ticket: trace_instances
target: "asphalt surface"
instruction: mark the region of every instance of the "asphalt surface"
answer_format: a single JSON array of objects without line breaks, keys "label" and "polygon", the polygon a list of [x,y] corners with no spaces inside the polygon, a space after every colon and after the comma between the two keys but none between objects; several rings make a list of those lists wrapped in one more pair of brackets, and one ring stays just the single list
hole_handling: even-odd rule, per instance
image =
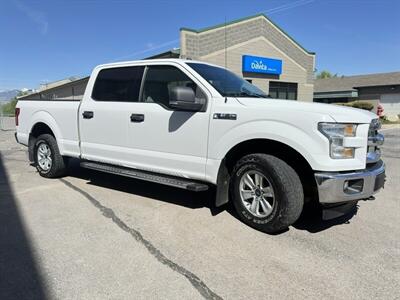
[{"label": "asphalt surface", "polygon": [[41,178],[28,162],[26,149],[15,142],[12,131],[0,132],[0,299],[120,299],[124,298],[147,299],[296,299],[400,299],[400,128],[385,130],[386,142],[383,151],[388,175],[385,189],[379,193],[374,201],[360,202],[356,210],[344,217],[331,221],[322,221],[318,218],[305,218],[285,232],[277,235],[268,235],[248,227],[236,219],[227,210],[217,211],[212,207],[212,192],[195,193],[110,175],[83,170],[73,163],[68,177],[53,180]]}]

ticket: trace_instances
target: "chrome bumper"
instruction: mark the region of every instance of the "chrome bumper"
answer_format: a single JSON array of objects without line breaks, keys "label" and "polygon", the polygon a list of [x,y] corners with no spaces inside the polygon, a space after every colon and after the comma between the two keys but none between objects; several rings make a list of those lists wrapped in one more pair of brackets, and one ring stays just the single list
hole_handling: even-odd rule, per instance
[{"label": "chrome bumper", "polygon": [[382,160],[380,160],[375,164],[367,169],[347,173],[331,172],[319,172],[315,174],[315,177],[317,184],[319,196],[319,202],[323,204],[336,203],[365,199],[369,198],[371,196],[384,186],[385,178],[385,166]]}]

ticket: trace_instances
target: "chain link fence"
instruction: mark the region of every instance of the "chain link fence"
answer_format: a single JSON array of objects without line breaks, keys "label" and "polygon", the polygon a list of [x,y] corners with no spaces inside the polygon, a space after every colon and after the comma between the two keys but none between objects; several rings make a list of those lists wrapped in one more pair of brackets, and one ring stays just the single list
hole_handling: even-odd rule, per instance
[{"label": "chain link fence", "polygon": [[6,114],[2,114],[0,111],[0,130],[5,131],[13,131],[16,129],[15,126],[15,119],[14,115]]}]

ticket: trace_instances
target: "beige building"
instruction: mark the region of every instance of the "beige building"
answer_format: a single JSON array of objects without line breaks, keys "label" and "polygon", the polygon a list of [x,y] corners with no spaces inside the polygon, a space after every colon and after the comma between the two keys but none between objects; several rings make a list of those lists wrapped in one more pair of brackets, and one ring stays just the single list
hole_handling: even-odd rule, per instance
[{"label": "beige building", "polygon": [[[306,50],[285,32],[263,14],[253,16],[199,30],[184,28],[180,29],[180,47],[148,58],[176,58],[195,59],[223,66],[243,77],[263,90],[273,98],[307,101],[313,101],[313,77],[315,62],[315,53]],[[48,98],[55,99],[59,98],[72,99],[80,99],[89,78],[83,78],[75,82],[70,82],[64,85],[42,90],[38,93],[27,97]]]},{"label": "beige building", "polygon": [[[204,61],[227,67],[227,68],[251,82],[273,97],[278,98],[306,101],[313,101],[313,77],[315,62],[315,54],[306,50],[286,33],[263,14],[253,16],[237,20],[232,22],[198,30],[182,28],[180,32],[180,57]],[[255,72],[244,68],[243,56],[247,56],[259,58],[265,58],[267,63],[271,59],[281,61],[281,73],[273,72]]]}]

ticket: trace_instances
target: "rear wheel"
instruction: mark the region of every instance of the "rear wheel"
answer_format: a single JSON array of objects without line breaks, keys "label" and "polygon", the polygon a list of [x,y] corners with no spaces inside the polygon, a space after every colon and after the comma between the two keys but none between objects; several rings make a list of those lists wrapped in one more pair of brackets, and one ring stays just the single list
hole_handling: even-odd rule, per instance
[{"label": "rear wheel", "polygon": [[63,158],[60,153],[58,147],[56,140],[52,135],[48,134],[44,134],[39,136],[36,140],[34,148],[34,154],[35,164],[38,171],[41,176],[48,178],[54,178],[59,177],[65,174],[66,170],[66,165]]},{"label": "rear wheel", "polygon": [[238,161],[234,169],[231,179],[231,192],[234,207],[240,219],[247,224],[255,228],[268,233],[275,233],[284,230],[298,219],[302,211],[304,199],[302,184],[297,174],[290,166],[280,159],[271,155],[263,154],[252,154],[244,157]]}]

